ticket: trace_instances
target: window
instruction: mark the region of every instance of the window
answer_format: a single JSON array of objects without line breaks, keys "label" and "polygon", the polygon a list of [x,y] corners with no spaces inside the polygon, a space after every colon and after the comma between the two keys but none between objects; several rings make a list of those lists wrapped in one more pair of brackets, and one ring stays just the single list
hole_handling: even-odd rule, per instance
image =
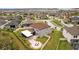
[{"label": "window", "polygon": [[74,38],[77,38],[77,35],[75,35]]}]

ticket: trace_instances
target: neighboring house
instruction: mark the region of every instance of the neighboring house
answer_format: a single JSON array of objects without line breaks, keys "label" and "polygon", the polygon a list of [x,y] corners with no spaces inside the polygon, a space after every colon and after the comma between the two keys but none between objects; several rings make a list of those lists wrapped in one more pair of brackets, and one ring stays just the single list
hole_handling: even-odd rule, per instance
[{"label": "neighboring house", "polygon": [[8,17],[6,16],[0,16],[0,20],[7,20]]},{"label": "neighboring house", "polygon": [[23,21],[21,25],[21,27],[28,27],[34,22],[30,21]]},{"label": "neighboring house", "polygon": [[79,16],[72,16],[71,18],[71,22],[77,24],[79,24]]},{"label": "neighboring house", "polygon": [[0,20],[0,26],[6,23],[6,21],[4,20]]},{"label": "neighboring house", "polygon": [[52,31],[52,29],[47,25],[49,24],[43,23],[34,23],[29,27],[32,27],[35,31],[36,34],[41,37],[51,33]]},{"label": "neighboring house", "polygon": [[0,19],[0,27],[2,30],[7,22],[6,21],[2,19],[1,21]]},{"label": "neighboring house", "polygon": [[67,40],[70,44],[71,43],[72,46],[73,44],[74,48],[75,49],[79,49],[79,26],[74,26],[72,27],[65,27],[63,30],[63,35]]},{"label": "neighboring house", "polygon": [[18,28],[20,23],[22,22],[19,20],[13,20],[4,27],[9,28]]}]

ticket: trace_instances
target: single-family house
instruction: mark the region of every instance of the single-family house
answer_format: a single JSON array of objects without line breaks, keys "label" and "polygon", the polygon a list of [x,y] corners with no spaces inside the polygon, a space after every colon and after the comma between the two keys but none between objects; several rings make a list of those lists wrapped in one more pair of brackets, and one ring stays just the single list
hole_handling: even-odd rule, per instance
[{"label": "single-family house", "polygon": [[75,49],[79,49],[79,26],[74,26],[72,27],[65,27],[63,30],[63,35],[67,40],[70,44],[71,43],[72,46],[73,44],[74,48]]},{"label": "single-family house", "polygon": [[37,35],[41,37],[51,33],[52,32],[52,28],[51,30],[50,25],[49,27],[47,23],[34,23],[31,25],[29,26],[32,27]]},{"label": "single-family house", "polygon": [[6,23],[6,21],[4,20],[0,20],[0,26]]},{"label": "single-family house", "polygon": [[9,28],[18,28],[20,23],[21,23],[21,20],[13,20],[4,27]]},{"label": "single-family house", "polygon": [[79,16],[73,16],[70,18],[72,23],[77,24],[79,24]]}]

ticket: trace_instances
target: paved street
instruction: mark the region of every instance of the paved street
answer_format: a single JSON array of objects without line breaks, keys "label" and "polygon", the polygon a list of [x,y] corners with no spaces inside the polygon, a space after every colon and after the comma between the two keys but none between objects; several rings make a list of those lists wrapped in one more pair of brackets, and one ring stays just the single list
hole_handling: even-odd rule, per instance
[{"label": "paved street", "polygon": [[62,22],[60,23],[64,26],[71,27],[74,25],[72,24],[65,24],[63,20],[64,19],[58,19],[60,18],[54,17],[58,20]]},{"label": "paved street", "polygon": [[51,28],[59,30],[61,30],[61,27],[59,27],[53,24],[49,21],[47,21],[48,25],[52,27]]},{"label": "paved street", "polygon": [[8,21],[8,22],[4,24],[1,26],[0,27],[2,30],[5,26],[6,25],[12,21]]}]

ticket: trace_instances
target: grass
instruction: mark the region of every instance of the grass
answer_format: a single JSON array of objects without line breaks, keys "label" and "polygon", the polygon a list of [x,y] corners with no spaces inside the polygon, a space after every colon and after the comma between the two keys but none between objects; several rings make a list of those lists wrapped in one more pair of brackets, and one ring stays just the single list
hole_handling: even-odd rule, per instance
[{"label": "grass", "polygon": [[58,26],[62,26],[61,23],[61,21],[55,20],[54,20],[51,22]]},{"label": "grass", "polygon": [[22,36],[21,31],[25,30],[24,29],[20,29],[14,33],[16,33],[16,36],[17,34],[19,38],[20,37],[22,39],[26,39],[26,38]]},{"label": "grass", "polygon": [[61,32],[56,30],[54,30],[51,34],[51,38],[45,47],[44,50],[55,50],[57,47],[59,40],[59,39],[63,37]]},{"label": "grass", "polygon": [[40,43],[44,44],[48,38],[46,37],[39,37],[35,40],[42,42]]},{"label": "grass", "polygon": [[68,40],[60,40],[59,47],[58,45],[58,50],[72,50],[73,49],[71,45],[66,41]]},{"label": "grass", "polygon": [[30,47],[30,43],[28,41],[21,33],[21,31],[26,30],[24,29],[19,29],[19,30],[15,32],[15,34],[24,45],[25,47],[26,45],[26,49],[28,50],[32,49]]},{"label": "grass", "polygon": [[[14,41],[13,42],[13,47],[15,47],[15,49],[23,50],[26,49],[23,45],[13,33],[5,30],[0,30],[0,40],[3,39],[7,41],[10,40]],[[3,41],[3,43],[4,43],[4,42]]]}]

